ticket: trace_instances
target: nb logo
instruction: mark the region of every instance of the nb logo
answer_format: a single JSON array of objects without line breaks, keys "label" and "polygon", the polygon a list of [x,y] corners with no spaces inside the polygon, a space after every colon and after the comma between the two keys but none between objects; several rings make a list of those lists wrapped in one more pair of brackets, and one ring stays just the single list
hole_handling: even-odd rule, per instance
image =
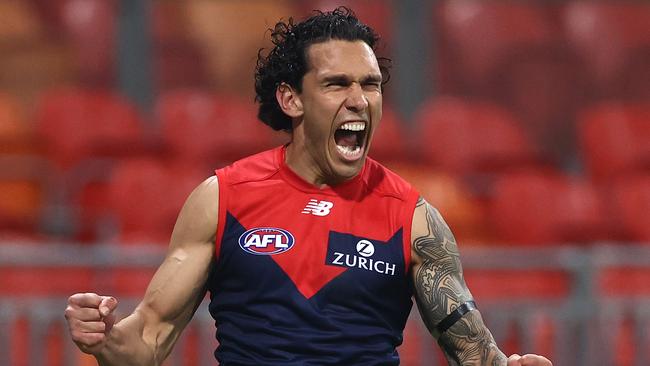
[{"label": "nb logo", "polygon": [[311,199],[305,207],[302,212],[304,214],[310,214],[318,216],[325,216],[329,214],[334,203],[327,201],[319,201],[315,199]]}]

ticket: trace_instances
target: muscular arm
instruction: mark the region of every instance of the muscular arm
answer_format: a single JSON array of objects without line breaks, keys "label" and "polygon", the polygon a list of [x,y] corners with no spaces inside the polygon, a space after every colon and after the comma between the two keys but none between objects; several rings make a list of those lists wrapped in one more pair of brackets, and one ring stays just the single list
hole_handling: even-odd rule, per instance
[{"label": "muscular arm", "polygon": [[421,316],[429,330],[437,339],[451,365],[506,365],[507,360],[505,356],[498,348],[490,332],[486,327],[478,310],[471,310],[464,315],[447,330],[440,335],[436,329],[437,325],[464,302],[472,300],[471,294],[467,288],[463,278],[458,249],[453,235],[437,210],[420,197],[416,206],[413,220],[411,244],[412,258],[412,272],[415,297]]},{"label": "muscular arm", "polygon": [[195,189],[184,205],[175,225],[167,255],[149,285],[143,300],[132,314],[116,324],[108,334],[105,345],[96,356],[101,365],[160,365],[170,352],[182,330],[186,326],[206,292],[205,286],[214,254],[214,241],[216,232],[218,212],[218,183],[216,177],[212,177]]}]

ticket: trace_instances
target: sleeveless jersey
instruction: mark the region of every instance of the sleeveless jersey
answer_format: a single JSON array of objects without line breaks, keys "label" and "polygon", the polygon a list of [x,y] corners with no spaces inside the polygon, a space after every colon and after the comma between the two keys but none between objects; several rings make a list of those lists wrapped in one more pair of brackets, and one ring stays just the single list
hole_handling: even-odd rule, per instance
[{"label": "sleeveless jersey", "polygon": [[216,323],[218,346],[214,354],[222,366],[243,365],[399,365],[396,349],[402,342],[402,333],[412,305],[409,276],[411,221],[418,195],[406,182],[370,158],[355,178],[337,186],[320,189],[302,179],[284,163],[285,147],[280,147],[241,160],[216,172],[219,182],[219,210],[215,265],[208,281],[211,302],[208,308]]}]

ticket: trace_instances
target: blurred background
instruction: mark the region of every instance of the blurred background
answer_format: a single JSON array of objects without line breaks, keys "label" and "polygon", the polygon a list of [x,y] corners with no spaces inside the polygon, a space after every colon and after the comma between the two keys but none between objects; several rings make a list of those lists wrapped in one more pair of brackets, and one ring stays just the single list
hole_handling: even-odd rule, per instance
[{"label": "blurred background", "polygon": [[[507,352],[546,354],[557,365],[647,365],[650,347],[650,5],[647,1],[347,0],[184,0],[0,0],[0,327],[0,365],[93,365],[94,360],[76,351],[65,330],[63,313],[68,295],[82,290],[117,295],[123,315],[132,309],[162,257],[178,211],[189,191],[214,171],[236,159],[287,142],[287,135],[272,132],[256,119],[253,88],[253,70],[258,49],[269,46],[269,30],[279,18],[303,18],[313,10],[348,5],[384,38],[378,53],[395,61],[384,99],[384,117],[370,154],[410,181],[443,214],[459,240],[467,281],[499,345]],[[203,306],[166,364],[171,365],[213,365],[214,326]],[[404,365],[444,365],[436,346],[413,311],[400,352]]]}]

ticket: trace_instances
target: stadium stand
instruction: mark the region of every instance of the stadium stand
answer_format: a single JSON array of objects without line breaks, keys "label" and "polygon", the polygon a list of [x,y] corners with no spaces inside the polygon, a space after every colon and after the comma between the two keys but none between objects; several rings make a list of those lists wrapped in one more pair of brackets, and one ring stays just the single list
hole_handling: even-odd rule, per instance
[{"label": "stadium stand", "polygon": [[63,168],[70,168],[84,159],[104,157],[115,157],[133,155],[139,153],[145,144],[146,139],[143,120],[137,109],[122,97],[110,91],[75,88],[55,88],[44,93],[36,110],[36,126],[49,158]]},{"label": "stadium stand", "polygon": [[650,4],[642,2],[628,1],[569,1],[564,5],[563,14],[565,36],[572,48],[579,57],[589,77],[589,93],[592,98],[603,99],[634,99],[641,100],[650,98],[650,38]]},{"label": "stadium stand", "polygon": [[116,47],[118,0],[57,0],[53,1],[33,0],[31,2],[44,18],[52,38],[66,45],[72,51],[78,81],[89,87],[111,88],[115,85],[114,81],[116,77]]},{"label": "stadium stand", "polygon": [[561,243],[585,244],[600,240],[612,239],[604,200],[601,192],[589,181],[564,175],[559,172],[554,174],[548,171],[538,171],[520,172],[501,176],[495,183],[491,200],[489,216],[501,242],[519,245],[526,244],[549,245]]},{"label": "stadium stand", "polygon": [[174,1],[158,1],[152,3],[152,42],[155,80],[156,88],[160,93],[178,88],[208,88],[209,80],[202,50],[195,42],[190,39],[188,28],[188,21],[183,3]]},{"label": "stadium stand", "polygon": [[613,191],[611,196],[614,216],[618,227],[625,231],[625,238],[632,241],[642,243],[650,243],[650,218],[647,213],[650,212],[650,170],[646,169],[647,170],[633,175],[621,177],[614,185]]},{"label": "stadium stand", "polygon": [[650,103],[639,103],[620,101],[610,101],[587,106],[579,116],[578,129],[580,148],[581,153],[587,173],[591,179],[601,182],[615,179],[623,174],[650,169]]},{"label": "stadium stand", "polygon": [[190,164],[199,164],[216,168],[234,160],[279,144],[282,139],[281,133],[274,133],[256,118],[256,111],[249,101],[237,96],[212,93],[196,89],[170,91],[160,96],[155,107],[156,118],[161,129],[162,138],[176,160],[183,160]]},{"label": "stadium stand", "polygon": [[447,97],[434,97],[425,102],[418,110],[414,119],[416,133],[414,142],[418,152],[417,156],[432,167],[457,174],[477,189],[489,191],[490,182],[495,176],[509,171],[523,169],[540,164],[535,146],[526,136],[519,121],[507,110],[493,103],[482,101],[471,101],[463,98]]},{"label": "stadium stand", "polygon": [[572,154],[574,132],[573,119],[576,108],[580,105],[583,85],[581,69],[564,42],[553,5],[538,2],[461,0],[457,1],[441,1],[434,7],[438,38],[436,52],[439,56],[437,78],[442,81],[439,87],[442,93],[490,99],[507,107],[520,119],[523,128],[546,157],[561,165],[568,154]]},{"label": "stadium stand", "polygon": [[412,152],[408,143],[411,139],[411,130],[406,122],[401,119],[396,111],[389,105],[384,104],[383,109],[382,118],[373,136],[372,145],[369,155],[379,161],[387,164],[392,161],[398,161],[396,162],[407,161],[412,156]]},{"label": "stadium stand", "polygon": [[232,1],[192,0],[184,2],[189,21],[188,28],[191,39],[203,50],[211,88],[221,91],[242,96],[252,96],[252,81],[251,77],[256,61],[257,51],[261,48],[269,46],[268,38],[264,37],[265,31],[273,26],[277,20],[296,13],[292,2],[287,0]]}]

